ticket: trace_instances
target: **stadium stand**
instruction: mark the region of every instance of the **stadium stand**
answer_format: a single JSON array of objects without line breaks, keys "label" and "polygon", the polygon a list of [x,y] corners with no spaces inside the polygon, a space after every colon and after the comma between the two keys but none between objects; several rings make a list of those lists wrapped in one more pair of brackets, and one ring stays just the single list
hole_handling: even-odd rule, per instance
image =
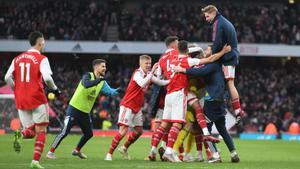
[{"label": "stadium stand", "polygon": [[[33,30],[39,30],[43,32],[47,39],[56,40],[105,40],[144,41],[162,41],[168,35],[176,35],[184,39],[191,41],[198,41],[207,42],[211,41],[209,25],[205,23],[204,18],[201,14],[201,8],[206,4],[193,1],[182,5],[177,1],[162,1],[164,2],[154,1],[150,4],[146,1],[120,1],[116,0],[112,1],[84,1],[80,0],[72,1],[57,1],[47,0],[45,1],[22,1],[22,3],[0,1],[0,28],[0,38],[5,39],[26,39],[28,34]],[[296,25],[300,25],[299,14],[299,6],[295,5],[289,5],[286,1],[262,2],[258,6],[253,4],[237,2],[233,4],[229,1],[216,2],[217,6],[223,15],[230,19],[237,28],[239,42],[248,43],[271,43],[300,44],[300,28]]]}]

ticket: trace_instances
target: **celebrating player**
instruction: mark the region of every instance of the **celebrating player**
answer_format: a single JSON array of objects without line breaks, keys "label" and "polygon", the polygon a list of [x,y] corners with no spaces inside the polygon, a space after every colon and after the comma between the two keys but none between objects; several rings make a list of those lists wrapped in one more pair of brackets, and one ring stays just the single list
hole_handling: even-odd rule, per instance
[{"label": "celebrating player", "polygon": [[[178,55],[178,37],[176,36],[168,36],[165,40],[165,44],[167,49],[163,55],[161,57],[159,61],[159,65],[157,70],[158,76],[159,76],[163,77],[162,72],[166,73],[167,72],[165,68],[167,67],[167,60],[170,60]],[[161,124],[162,122],[163,111],[165,99],[166,91],[166,87],[163,89],[159,89],[159,94],[157,98],[158,105],[155,116],[155,128],[154,132],[156,132],[156,131]],[[162,157],[165,151],[166,146],[168,139],[168,133],[167,131],[163,134],[161,142],[160,147],[158,150],[160,157],[160,158],[163,162],[164,160]],[[151,157],[152,156],[148,156],[149,160],[153,161],[157,160],[155,156]],[[155,85],[153,90],[152,95],[155,95],[156,90],[157,90]],[[153,144],[154,140],[154,135],[153,133],[151,141],[152,143],[150,144]]]},{"label": "celebrating player", "polygon": [[51,77],[52,73],[47,57],[41,54],[45,45],[45,41],[42,33],[36,31],[29,34],[29,41],[32,48],[14,58],[5,76],[5,80],[14,91],[16,105],[23,128],[22,132],[17,131],[15,132],[14,147],[15,151],[20,152],[20,143],[21,135],[25,138],[34,138],[36,136],[34,147],[34,155],[31,164],[31,168],[44,169],[39,163],[40,158],[43,151],[46,138],[46,132],[49,121],[48,106],[48,102],[43,89],[42,77],[48,87],[55,91],[54,93],[59,94],[59,91]]},{"label": "celebrating player", "polygon": [[[180,132],[176,141],[174,145],[174,150],[179,152],[179,158],[183,161],[187,161],[187,162],[196,160],[201,162],[205,160],[204,159],[202,153],[202,145],[204,142],[205,152],[206,150],[207,159],[211,159],[211,152],[208,147],[207,143],[203,141],[203,133],[209,134],[207,129],[206,122],[200,102],[199,98],[203,98],[205,89],[204,83],[202,79],[198,77],[194,78],[189,76],[189,90],[187,98],[188,108],[186,115],[186,122],[183,128]],[[195,58],[204,58],[205,54],[202,48],[198,47],[197,44],[189,44],[189,53],[190,57]],[[193,142],[196,142],[197,152],[197,156],[194,160],[191,154],[190,154]],[[186,139],[186,147],[182,146]],[[202,128],[202,133],[201,131]]]},{"label": "celebrating player", "polygon": [[127,141],[118,149],[125,159],[130,159],[127,151],[130,145],[134,143],[141,135],[143,131],[142,129],[143,123],[141,107],[142,107],[144,100],[144,94],[147,90],[151,82],[155,83],[162,86],[169,84],[169,80],[162,80],[152,75],[157,68],[159,64],[155,64],[150,72],[151,66],[151,57],[147,55],[141,55],[139,60],[140,68],[136,69],[132,76],[125,94],[120,104],[120,109],[119,116],[118,120],[119,130],[118,134],[113,138],[109,151],[106,156],[105,160],[111,161],[113,152],[127,132],[129,127],[133,127],[133,131],[129,135]]},{"label": "celebrating player", "polygon": [[66,111],[67,114],[64,121],[64,126],[59,135],[57,135],[48,153],[47,154],[47,158],[53,159],[56,158],[54,153],[57,148],[61,142],[69,133],[71,129],[74,125],[78,125],[81,129],[83,133],[83,135],[80,140],[76,147],[72,152],[72,156],[77,156],[82,159],[86,159],[88,157],[80,151],[81,149],[86,143],[93,135],[92,128],[90,113],[97,97],[101,93],[114,96],[118,94],[118,89],[112,89],[104,79],[105,74],[106,70],[106,61],[102,59],[95,59],[92,64],[93,66],[93,72],[88,72],[84,74],[81,81],[80,81],[76,90],[72,97],[68,107]]}]

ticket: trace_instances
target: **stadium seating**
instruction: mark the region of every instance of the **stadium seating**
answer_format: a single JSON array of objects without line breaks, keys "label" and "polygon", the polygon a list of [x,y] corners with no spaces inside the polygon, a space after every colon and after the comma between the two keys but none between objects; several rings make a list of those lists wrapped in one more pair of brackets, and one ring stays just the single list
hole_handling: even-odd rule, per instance
[{"label": "stadium seating", "polygon": [[[165,1],[162,3],[150,3],[144,0],[137,3],[113,1],[96,2],[92,1],[88,3],[79,0],[71,1],[55,1],[47,0],[36,3],[37,2],[26,1],[21,3],[11,2],[2,2],[0,5],[0,38],[5,39],[26,39],[29,33],[33,30],[39,30],[43,32],[47,39],[58,40],[114,40],[139,41],[162,41],[168,35],[177,35],[181,38],[191,41],[198,41],[207,42],[211,41],[209,25],[204,21],[204,17],[200,15],[201,8],[206,4],[187,1],[184,5],[171,1]],[[238,34],[238,41],[245,43],[275,43],[300,44],[300,28],[296,25],[300,25],[299,17],[300,11],[297,5],[288,5],[286,1],[267,2],[262,5],[256,5],[245,3],[240,4],[236,3],[232,4],[228,1],[222,2],[218,1],[216,4],[222,14],[231,20],[236,27]],[[118,37],[109,38],[113,35]]]}]

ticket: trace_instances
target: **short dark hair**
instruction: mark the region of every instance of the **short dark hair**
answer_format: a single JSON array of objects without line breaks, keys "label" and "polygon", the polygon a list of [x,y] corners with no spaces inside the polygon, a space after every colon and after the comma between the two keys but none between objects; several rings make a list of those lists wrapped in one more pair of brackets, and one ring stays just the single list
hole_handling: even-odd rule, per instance
[{"label": "short dark hair", "polygon": [[43,38],[44,37],[42,33],[38,31],[35,31],[30,33],[28,38],[31,46],[35,46],[37,42],[38,37],[39,38]]},{"label": "short dark hair", "polygon": [[107,62],[103,59],[97,59],[93,60],[92,64],[93,68],[97,65],[102,64],[100,63],[105,63]]},{"label": "short dark hair", "polygon": [[180,40],[182,41],[179,41],[178,46],[179,53],[188,53],[188,42],[184,40]]},{"label": "short dark hair", "polygon": [[179,39],[177,36],[168,36],[165,40],[165,44],[167,47],[173,42]]}]

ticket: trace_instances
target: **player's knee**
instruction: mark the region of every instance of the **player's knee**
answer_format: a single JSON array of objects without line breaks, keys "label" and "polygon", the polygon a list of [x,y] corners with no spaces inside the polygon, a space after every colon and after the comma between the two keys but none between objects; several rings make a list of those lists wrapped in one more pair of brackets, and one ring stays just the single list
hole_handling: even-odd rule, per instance
[{"label": "player's knee", "polygon": [[190,131],[192,128],[192,123],[188,122],[184,125],[184,129],[188,131]]},{"label": "player's knee", "polygon": [[155,122],[154,126],[154,130],[156,130],[161,124],[161,122]]},{"label": "player's knee", "polygon": [[92,138],[93,136],[93,132],[89,132],[85,134],[85,137],[88,138]]},{"label": "player's knee", "polygon": [[126,126],[121,126],[119,130],[120,135],[125,136],[128,130],[128,127]]},{"label": "player's knee", "polygon": [[47,132],[47,125],[36,125],[35,129],[37,133],[38,132]]},{"label": "player's knee", "polygon": [[179,128],[177,129],[181,130],[183,125],[180,123],[173,123],[173,126]]},{"label": "player's knee", "polygon": [[227,132],[226,126],[224,125],[216,125],[217,130],[220,132]]},{"label": "player's knee", "polygon": [[136,127],[135,130],[138,135],[142,135],[143,134],[143,130],[142,127]]},{"label": "player's knee", "polygon": [[161,124],[161,128],[162,127],[165,129],[169,129],[170,128],[170,124],[167,122],[163,121]]},{"label": "player's knee", "polygon": [[63,139],[64,138],[70,133],[68,132],[64,131],[66,132],[62,131],[58,136],[58,137]]},{"label": "player's knee", "polygon": [[143,134],[143,130],[139,130],[138,132],[137,130],[137,133],[139,136]]}]

